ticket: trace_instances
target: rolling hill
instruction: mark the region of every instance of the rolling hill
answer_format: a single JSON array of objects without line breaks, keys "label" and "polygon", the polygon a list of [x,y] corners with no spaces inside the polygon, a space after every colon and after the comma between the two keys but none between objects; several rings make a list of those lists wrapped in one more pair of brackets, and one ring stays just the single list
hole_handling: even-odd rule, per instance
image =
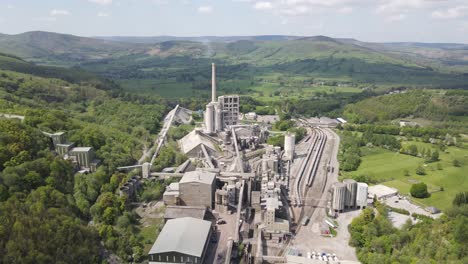
[{"label": "rolling hill", "polygon": [[189,37],[127,37],[85,38],[76,36],[45,32],[29,32],[17,35],[0,35],[0,52],[11,54],[30,62],[52,66],[76,67],[118,81],[128,89],[133,89],[137,86],[142,90],[150,89],[157,92],[162,86],[166,87],[183,86],[193,90],[206,85],[209,78],[209,66],[211,62],[217,62],[221,82],[230,82],[229,86],[247,90],[246,82],[255,84],[266,80],[284,86],[297,86],[297,80],[306,80],[321,79],[365,84],[402,85],[438,88],[465,88],[468,83],[468,66],[465,71],[467,45],[459,44],[386,43],[367,43],[352,39],[336,39],[324,36],[305,37],[291,36]]},{"label": "rolling hill", "polygon": [[0,35],[0,52],[15,55],[27,60],[45,64],[68,66],[76,64],[83,61],[95,60],[107,58],[115,55],[119,53],[131,53],[138,49],[139,45],[101,40],[70,35],[38,31],[28,32],[16,35]]}]

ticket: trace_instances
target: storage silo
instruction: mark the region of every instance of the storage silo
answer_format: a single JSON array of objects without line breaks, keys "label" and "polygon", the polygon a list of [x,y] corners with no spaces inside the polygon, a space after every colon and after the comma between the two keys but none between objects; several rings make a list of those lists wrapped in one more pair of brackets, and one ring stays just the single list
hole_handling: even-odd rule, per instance
[{"label": "storage silo", "polygon": [[361,209],[365,208],[367,205],[368,189],[368,185],[365,183],[358,182],[357,185],[356,204],[356,206],[360,208]]},{"label": "storage silo", "polygon": [[213,102],[214,108],[214,115],[215,115],[214,119],[215,123],[214,128],[215,126],[215,132],[219,132],[223,130],[224,129],[223,125],[222,116],[222,108],[220,103],[216,102],[214,104]]},{"label": "storage silo", "polygon": [[346,208],[355,208],[356,204],[357,187],[357,183],[355,180],[351,179],[346,179],[342,182],[347,185],[347,192],[345,204]]},{"label": "storage silo", "polygon": [[207,104],[205,114],[205,126],[206,132],[207,134],[211,134],[214,133],[215,128],[214,119],[214,109],[213,104],[209,103],[211,104]]},{"label": "storage silo", "polygon": [[285,134],[285,141],[284,145],[285,151],[285,158],[288,160],[292,160],[294,159],[295,143],[295,134],[289,132]]},{"label": "storage silo", "polygon": [[346,198],[347,188],[346,184],[342,183],[335,183],[332,188],[333,188],[332,205],[332,209],[337,212],[341,212],[344,210],[345,206],[345,202]]}]

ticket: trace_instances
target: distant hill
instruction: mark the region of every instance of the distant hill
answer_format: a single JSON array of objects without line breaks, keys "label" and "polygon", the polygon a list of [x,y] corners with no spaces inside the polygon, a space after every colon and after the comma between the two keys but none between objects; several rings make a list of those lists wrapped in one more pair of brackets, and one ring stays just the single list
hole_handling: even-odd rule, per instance
[{"label": "distant hill", "polygon": [[42,77],[51,78],[61,79],[66,81],[75,83],[85,81],[87,82],[92,81],[97,81],[101,78],[94,74],[78,69],[70,69],[61,67],[45,66],[39,66],[15,56],[6,54],[0,53],[0,70],[5,70],[34,75]]},{"label": "distant hill", "polygon": [[169,41],[183,41],[206,42],[233,42],[242,40],[261,41],[275,41],[296,39],[302,37],[296,36],[274,35],[262,35],[258,36],[211,36],[189,37],[165,36],[150,36],[146,37],[132,36],[107,36],[109,37],[99,36],[93,38],[104,40],[111,41],[134,43],[147,44],[151,44]]},{"label": "distant hill", "polygon": [[459,44],[391,43],[368,43],[353,39],[332,38],[325,36],[312,36],[308,37],[272,35],[258,36],[236,36],[218,37],[214,36],[196,37],[174,37],[170,36],[152,37],[109,37],[89,38],[46,32],[29,32],[16,35],[0,35],[0,52],[11,54],[20,57],[29,62],[54,66],[78,67],[113,79],[158,79],[167,82],[188,82],[201,81],[207,77],[206,66],[213,61],[220,65],[220,74],[231,79],[250,79],[254,76],[281,74],[279,75],[294,75],[312,78],[327,78],[368,83],[401,84],[437,87],[465,87],[468,82],[468,45]]},{"label": "distant hill", "polygon": [[110,57],[118,53],[131,53],[138,49],[138,45],[131,45],[127,43],[122,43],[102,40],[48,32],[35,31],[33,32],[28,32],[16,35],[0,35],[0,52],[15,55],[31,61],[42,63],[64,65],[72,65],[76,63],[84,61],[102,59]]}]

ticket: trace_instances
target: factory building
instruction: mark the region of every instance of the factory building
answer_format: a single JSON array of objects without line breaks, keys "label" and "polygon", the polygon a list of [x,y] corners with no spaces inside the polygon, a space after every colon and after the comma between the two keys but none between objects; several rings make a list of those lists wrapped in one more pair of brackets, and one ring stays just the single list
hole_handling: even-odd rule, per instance
[{"label": "factory building", "polygon": [[216,175],[215,173],[204,171],[198,170],[194,171],[186,172],[182,178],[179,182],[179,205],[198,206],[203,206],[209,208],[214,208],[214,203],[216,187],[215,183]]},{"label": "factory building", "polygon": [[351,208],[355,208],[356,204],[357,187],[357,183],[355,180],[351,179],[346,179],[342,182],[347,185],[347,190],[345,203],[345,207],[349,209]]},{"label": "factory building", "polygon": [[287,132],[285,135],[285,142],[284,147],[285,153],[284,153],[286,160],[292,160],[294,159],[295,143],[295,134]]},{"label": "factory building", "polygon": [[54,147],[57,147],[58,144],[62,144],[66,143],[66,136],[65,132],[57,132],[53,134],[50,134],[50,137],[53,143]]},{"label": "factory building", "polygon": [[168,220],[149,252],[149,264],[175,263],[204,263],[212,232],[211,222],[191,217],[183,217],[185,218],[180,218]]},{"label": "factory building", "polygon": [[69,153],[75,146],[75,143],[60,143],[55,145],[55,151],[56,151],[58,155],[62,156],[62,157]]},{"label": "factory building", "polygon": [[93,148],[91,147],[74,147],[69,153],[69,158],[72,158],[77,164],[80,168],[88,169],[91,171],[95,171],[98,163],[99,162],[95,160],[95,153]]},{"label": "factory building", "polygon": [[226,128],[230,126],[238,124],[239,116],[239,95],[227,95],[216,98],[216,67],[214,63],[212,63],[212,95],[211,102],[206,105],[206,110],[204,114],[205,133],[209,134],[213,134],[218,133],[222,131]]},{"label": "factory building", "polygon": [[222,115],[223,125],[226,127],[234,125],[237,125],[239,121],[239,96],[237,95],[224,95],[226,96],[222,96],[218,97],[218,101],[222,108]]},{"label": "factory building", "polygon": [[359,183],[361,182],[357,183],[356,202],[356,206],[361,209],[365,208],[367,206],[368,190],[368,185],[365,183]]},{"label": "factory building", "polygon": [[217,141],[213,138],[205,134],[198,130],[194,130],[188,134],[184,137],[178,141],[181,151],[189,157],[192,158],[197,158],[205,156],[205,151],[209,156],[216,157],[220,156],[217,145]]},{"label": "factory building", "polygon": [[347,185],[343,183],[335,183],[332,187],[332,209],[336,212],[342,212],[345,208],[347,193]]}]

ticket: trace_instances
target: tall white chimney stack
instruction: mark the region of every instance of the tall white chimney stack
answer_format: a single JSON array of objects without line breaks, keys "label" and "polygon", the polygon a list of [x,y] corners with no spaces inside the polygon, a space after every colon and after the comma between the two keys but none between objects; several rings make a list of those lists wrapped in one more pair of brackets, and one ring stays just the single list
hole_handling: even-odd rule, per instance
[{"label": "tall white chimney stack", "polygon": [[217,101],[216,98],[216,68],[215,63],[212,63],[212,102],[216,102]]}]

